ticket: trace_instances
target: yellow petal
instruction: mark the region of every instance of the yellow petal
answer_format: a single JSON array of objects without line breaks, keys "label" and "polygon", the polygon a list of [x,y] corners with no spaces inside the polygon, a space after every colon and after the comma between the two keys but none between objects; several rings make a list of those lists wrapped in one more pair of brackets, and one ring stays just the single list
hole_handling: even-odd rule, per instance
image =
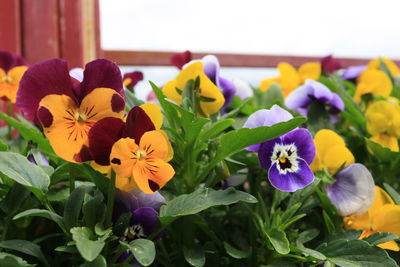
[{"label": "yellow petal", "polygon": [[225,99],[223,95],[216,85],[213,83],[211,81],[205,74],[201,74],[200,77],[200,91],[201,89],[200,96],[201,96],[214,99],[215,100],[210,102],[206,101],[200,101],[200,106],[203,113],[208,116],[218,112],[221,109],[225,102]]},{"label": "yellow petal", "polygon": [[167,133],[164,131],[160,130],[159,132],[163,135],[168,145],[168,153],[166,158],[165,161],[168,162],[173,158],[174,153],[171,143],[170,144],[169,139]]},{"label": "yellow petal", "polygon": [[128,192],[135,188],[139,188],[138,187],[135,182],[133,178],[134,177],[123,177],[116,175],[116,182],[115,187],[123,191]]},{"label": "yellow petal", "polygon": [[383,61],[389,70],[392,76],[395,77],[400,75],[400,70],[398,66],[391,60],[390,59],[385,57],[380,57],[382,58],[378,58],[371,60],[368,64],[368,69],[380,69],[380,66],[381,60]]},{"label": "yellow petal", "polygon": [[396,241],[392,240],[390,241],[376,245],[379,247],[385,249],[394,251],[398,251],[400,250],[398,244],[397,245]]},{"label": "yellow petal", "polygon": [[393,233],[399,235],[400,235],[400,207],[399,205],[389,204],[384,204],[380,209],[373,218],[373,230],[380,232],[386,232]]},{"label": "yellow petal", "polygon": [[399,151],[399,147],[397,138],[396,137],[384,134],[378,134],[380,135],[373,136],[369,139],[375,142],[380,144],[383,147],[389,148],[392,151],[397,152]]},{"label": "yellow petal", "polygon": [[318,80],[321,74],[321,64],[317,62],[309,62],[300,66],[299,70],[298,71],[300,77],[301,83],[304,83],[306,79]]},{"label": "yellow petal", "polygon": [[161,127],[163,123],[163,118],[161,110],[159,106],[153,103],[146,103],[140,106],[150,118],[153,123],[155,127],[155,129],[159,130]]},{"label": "yellow petal", "polygon": [[140,149],[144,151],[146,159],[149,158],[155,158],[163,160],[165,160],[168,156],[169,151],[168,142],[165,137],[160,131],[155,130],[153,131],[149,131],[144,133],[140,140],[140,146],[139,144]]},{"label": "yellow petal", "polygon": [[91,167],[97,171],[107,176],[108,177],[110,177],[111,171],[111,166],[109,165],[104,165],[106,166],[98,164],[94,161],[91,161],[90,164]]},{"label": "yellow petal", "polygon": [[334,173],[344,164],[346,166],[355,162],[354,156],[348,148],[344,146],[333,146],[332,148],[331,146],[323,159],[323,163],[330,173]]},{"label": "yellow petal", "polygon": [[146,160],[140,161],[134,166],[133,172],[133,176],[134,180],[139,188],[139,189],[148,194],[153,193],[161,188],[174,176],[175,172],[171,165],[159,159],[154,159],[150,160]]},{"label": "yellow petal", "polygon": [[383,71],[379,70],[371,69],[367,69],[359,77],[355,95],[354,98],[356,102],[361,102],[361,95],[369,93],[373,94],[376,96],[388,97],[392,90],[392,84],[390,79]]},{"label": "yellow petal", "polygon": [[162,90],[166,97],[172,100],[178,104],[182,104],[182,97],[180,93],[178,93],[176,82],[176,80],[171,80],[163,86]]},{"label": "yellow petal", "polygon": [[394,202],[387,192],[385,192],[381,187],[377,186],[375,186],[375,192],[376,192],[374,201],[370,208],[369,208],[368,212],[371,218],[373,218],[377,217],[382,207],[387,204],[394,204]]},{"label": "yellow petal", "polygon": [[360,215],[353,215],[347,216],[343,218],[344,222],[344,225],[345,229],[367,230],[371,229],[370,228],[370,218],[368,212],[365,213]]},{"label": "yellow petal", "polygon": [[133,168],[136,163],[136,158],[133,160],[132,155],[140,148],[136,144],[134,139],[128,138],[120,138],[113,146],[110,155],[110,160],[111,166],[114,170],[117,176],[124,178],[130,178],[133,172]]},{"label": "yellow petal", "polygon": [[260,86],[260,91],[264,92],[268,90],[273,83],[274,85],[274,83],[279,85],[279,78],[277,77],[273,77],[275,78],[268,78],[261,81]]},{"label": "yellow petal", "polygon": [[301,82],[299,74],[293,66],[285,62],[281,62],[283,63],[279,63],[277,67],[280,74],[279,79],[279,84],[281,85],[282,89],[283,96],[286,97],[295,89],[299,86]]},{"label": "yellow petal", "polygon": [[127,78],[123,80],[123,86],[126,88],[132,81],[132,79],[131,78]]},{"label": "yellow petal", "polygon": [[19,88],[19,83],[23,75],[27,68],[26,66],[19,66],[12,68],[7,74],[3,71],[5,70],[0,69],[0,97],[4,97],[11,101],[13,103],[15,103],[16,99],[16,95]]}]

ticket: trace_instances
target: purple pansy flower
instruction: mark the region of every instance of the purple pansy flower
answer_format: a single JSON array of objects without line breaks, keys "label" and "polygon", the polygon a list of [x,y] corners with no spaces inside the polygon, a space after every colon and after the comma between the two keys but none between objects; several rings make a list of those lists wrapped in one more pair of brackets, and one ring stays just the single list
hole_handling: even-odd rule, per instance
[{"label": "purple pansy flower", "polygon": [[337,94],[330,91],[330,89],[323,84],[319,82],[309,79],[307,79],[304,85],[300,86],[291,93],[288,96],[285,100],[285,105],[291,109],[296,110],[304,116],[307,116],[307,107],[314,101],[318,101],[322,103],[330,106],[328,111],[334,121],[335,120],[335,116],[339,113],[344,110],[344,104],[341,98]]},{"label": "purple pansy flower", "polygon": [[125,73],[123,77],[123,83],[126,88],[131,88],[135,87],[137,83],[143,80],[144,76],[142,72],[138,71],[132,71],[134,72]]},{"label": "purple pansy flower", "polygon": [[342,74],[341,73],[341,78],[343,79],[350,80],[355,79],[368,67],[364,65],[359,65],[361,66],[351,66],[344,70]]},{"label": "purple pansy flower", "polygon": [[334,176],[336,182],[330,185],[327,185],[327,194],[331,201],[342,216],[348,216],[354,214],[363,214],[370,208],[375,198],[375,184],[372,175],[364,165],[357,163],[351,164],[345,167]]},{"label": "purple pansy flower", "polygon": [[[314,175],[309,166],[312,162],[315,156],[315,147],[312,136],[307,129],[299,128],[279,137],[265,142],[257,146],[253,146],[247,149],[251,151],[257,151],[260,164],[263,168],[268,170],[268,177],[272,185],[276,188],[282,191],[294,192],[305,187],[314,181]],[[276,105],[269,110],[262,110],[258,111],[249,117],[244,127],[253,128],[263,126],[269,126],[280,122],[289,120],[293,117],[285,110]]]},{"label": "purple pansy flower", "polygon": [[28,160],[33,163],[37,165],[40,165],[49,166],[49,163],[47,159],[41,151],[37,151],[36,153],[30,153],[27,157]]},{"label": "purple pansy flower", "polygon": [[342,64],[340,60],[332,57],[332,55],[331,55],[321,58],[321,64],[323,71],[324,71],[330,74],[337,70],[341,69],[342,68]]}]

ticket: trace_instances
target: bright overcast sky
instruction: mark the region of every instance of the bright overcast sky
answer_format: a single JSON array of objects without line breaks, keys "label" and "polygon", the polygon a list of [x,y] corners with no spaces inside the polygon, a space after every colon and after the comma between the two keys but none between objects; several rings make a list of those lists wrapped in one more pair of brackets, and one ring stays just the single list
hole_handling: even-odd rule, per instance
[{"label": "bright overcast sky", "polygon": [[274,1],[260,0],[203,0],[199,1],[181,0],[101,0],[101,23],[102,45],[104,49],[181,51],[251,53],[323,56],[332,53],[337,56],[354,57],[367,57],[386,56],[400,60],[400,2],[393,0],[300,0],[279,0]]}]

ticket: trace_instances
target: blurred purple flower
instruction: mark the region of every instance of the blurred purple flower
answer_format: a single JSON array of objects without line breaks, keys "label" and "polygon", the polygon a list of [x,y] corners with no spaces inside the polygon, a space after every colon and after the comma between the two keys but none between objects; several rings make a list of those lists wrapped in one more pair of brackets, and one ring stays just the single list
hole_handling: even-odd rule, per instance
[{"label": "blurred purple flower", "polygon": [[123,83],[126,88],[131,88],[135,87],[138,82],[143,80],[144,76],[142,72],[138,71],[132,71],[134,72],[125,73],[123,77]]},{"label": "blurred purple flower", "polygon": [[375,198],[375,184],[372,175],[364,165],[357,163],[351,164],[345,167],[334,176],[336,182],[330,185],[327,185],[327,194],[331,201],[337,209],[341,216],[348,216],[353,214],[357,214],[359,215],[365,213],[371,206]]},{"label": "blurred purple flower", "polygon": [[182,68],[184,65],[192,60],[192,54],[190,51],[186,51],[182,53],[174,53],[171,57],[170,61],[171,65],[175,66],[179,69],[183,69]]},{"label": "blurred purple flower", "polygon": [[325,57],[324,57],[320,60],[323,71],[324,71],[330,74],[337,70],[341,69],[342,68],[342,64],[340,60],[332,57],[332,55],[330,55]]},{"label": "blurred purple flower", "polygon": [[[272,185],[276,188],[282,191],[294,192],[305,187],[314,181],[314,175],[309,166],[315,157],[315,146],[311,135],[307,129],[300,128],[274,139],[264,142],[258,146],[258,150],[254,150],[256,147],[247,148],[248,150],[257,151],[260,164],[263,168],[268,170],[268,177]],[[261,110],[251,115],[243,127],[252,128],[263,126],[268,126],[291,119],[292,117],[290,113],[276,105],[269,110]]]},{"label": "blurred purple flower", "polygon": [[336,115],[344,110],[344,104],[341,98],[337,94],[330,91],[330,89],[323,84],[319,82],[309,79],[307,79],[304,85],[300,86],[291,93],[288,96],[285,100],[285,105],[291,109],[296,110],[304,116],[307,116],[308,111],[307,108],[313,101],[317,101],[321,103],[326,104],[329,106],[328,112],[333,120],[336,121]]},{"label": "blurred purple flower", "polygon": [[47,159],[41,151],[37,151],[36,153],[30,153],[27,157],[28,160],[33,163],[37,165],[40,165],[49,166],[49,163]]},{"label": "blurred purple flower", "polygon": [[341,74],[341,78],[343,79],[350,80],[357,78],[365,69],[366,71],[367,66],[363,65],[359,66],[351,66],[344,70],[345,71]]}]

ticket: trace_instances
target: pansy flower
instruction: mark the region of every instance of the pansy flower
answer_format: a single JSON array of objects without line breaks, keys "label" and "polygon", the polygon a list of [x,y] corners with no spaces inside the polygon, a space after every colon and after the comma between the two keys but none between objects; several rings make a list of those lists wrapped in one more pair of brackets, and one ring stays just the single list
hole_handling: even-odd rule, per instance
[{"label": "pansy flower", "polygon": [[134,72],[125,73],[123,77],[123,83],[126,88],[134,88],[138,82],[142,81],[144,77],[142,72],[138,71],[132,71]]},{"label": "pansy flower", "polygon": [[361,102],[361,96],[365,94],[372,94],[376,96],[388,97],[392,90],[392,83],[388,75],[384,71],[375,69],[367,69],[358,77],[356,91],[353,99],[357,102]]},{"label": "pansy flower", "polygon": [[[360,215],[351,215],[344,218],[344,224],[346,229],[364,230],[362,234],[359,238],[361,239],[367,237],[376,232],[388,232],[400,235],[400,206],[395,204],[391,197],[380,187],[376,186],[375,189],[376,192],[374,201],[368,211]],[[395,251],[399,251],[399,247],[395,241],[393,240],[376,245],[382,248]]]},{"label": "pansy flower", "polygon": [[321,73],[321,64],[317,62],[310,62],[303,64],[297,71],[291,64],[284,62],[279,63],[277,67],[279,72],[279,76],[272,78],[268,78],[261,81],[260,86],[260,90],[264,92],[268,90],[273,83],[277,83],[282,89],[283,96],[286,97],[295,89],[300,85],[304,83],[306,79],[311,79],[316,80],[320,77]]},{"label": "pansy flower", "polygon": [[50,59],[33,65],[26,71],[20,83],[20,89],[17,95],[17,107],[26,118],[42,125],[45,134],[57,155],[65,160],[73,162],[81,162],[86,160],[88,141],[88,133],[91,127],[102,118],[108,117],[123,118],[125,105],[121,74],[117,65],[110,61],[103,59],[99,59],[91,62],[86,65],[82,82],[80,82],[69,75],[67,63],[63,60],[57,59]]},{"label": "pansy flower", "polygon": [[311,168],[314,172],[326,169],[329,172],[333,174],[344,164],[345,166],[354,163],[355,161],[354,157],[350,150],[346,146],[344,140],[337,134],[333,130],[323,129],[317,132],[314,138],[314,142],[316,147],[316,156],[314,160],[311,165]]},{"label": "pansy flower", "polygon": [[178,104],[182,104],[182,91],[184,90],[186,83],[190,80],[195,80],[198,76],[200,81],[199,88],[199,104],[201,111],[205,116],[209,116],[216,113],[221,109],[224,104],[225,100],[223,95],[218,88],[206,74],[203,63],[198,61],[189,64],[180,72],[175,80],[172,80],[163,86],[163,91],[168,98],[174,101]]},{"label": "pansy flower", "polygon": [[348,216],[354,214],[363,214],[369,209],[373,202],[375,197],[375,185],[374,180],[370,172],[364,165],[357,163],[351,164],[345,167],[334,176],[335,181],[333,184],[327,185],[327,194],[331,201],[342,216]]},{"label": "pansy flower", "polygon": [[[114,118],[105,118],[97,122],[92,128],[89,133],[89,151],[95,162],[100,165],[105,166],[110,165],[115,171],[117,176],[116,181],[116,187],[124,191],[128,191],[137,187],[145,193],[153,193],[166,184],[174,176],[174,170],[167,162],[172,159],[172,148],[165,133],[160,130],[156,130],[161,126],[160,122],[161,112],[157,113],[155,109],[155,104],[144,104],[147,106],[141,107],[136,106],[129,112],[125,123],[122,119]],[[156,116],[152,115],[153,121],[146,113],[156,113]]]},{"label": "pansy flower", "polygon": [[383,62],[386,66],[392,76],[396,78],[396,77],[400,76],[400,68],[396,65],[397,64],[388,58],[384,57],[379,57],[381,58],[376,58],[371,60],[368,64],[367,68],[369,69],[382,70],[381,66],[381,62]]},{"label": "pansy flower", "polygon": [[179,69],[183,69],[182,68],[184,65],[192,60],[192,53],[189,51],[184,51],[186,52],[178,53],[174,53],[171,57],[170,61],[171,65],[175,66]]},{"label": "pansy flower", "polygon": [[307,107],[315,101],[324,104],[328,105],[328,113],[335,122],[337,114],[344,110],[344,104],[341,98],[335,93],[331,92],[331,90],[323,84],[319,82],[309,79],[307,79],[304,85],[299,87],[289,94],[285,101],[286,106],[291,109],[296,110],[304,116],[307,116],[308,111]]},{"label": "pansy flower", "polygon": [[368,132],[372,135],[371,140],[380,144],[385,147],[389,148],[393,151],[399,151],[399,148],[397,139],[400,138],[400,106],[396,103],[391,103],[387,101],[382,100],[373,103],[369,105],[366,111],[367,127]]},{"label": "pansy flower", "polygon": [[[291,131],[277,138],[262,143],[256,146],[253,146],[247,149],[253,151],[257,151],[260,164],[264,169],[268,170],[268,177],[272,185],[276,188],[282,191],[294,192],[305,187],[314,181],[314,175],[309,166],[315,157],[315,147],[311,135],[308,130],[301,128]],[[269,126],[279,122],[286,121],[292,118],[290,114],[275,104],[270,110],[260,110],[252,114],[245,123],[244,127],[249,128],[253,128],[263,126]]]},{"label": "pansy flower", "polygon": [[19,83],[23,75],[27,68],[25,60],[21,57],[13,53],[5,51],[0,51],[0,99],[1,99],[15,103],[16,99],[16,95],[19,87]]},{"label": "pansy flower", "polygon": [[360,65],[356,66],[351,66],[344,70],[340,75],[342,79],[351,80],[355,79],[360,76],[360,74],[366,70],[367,66],[363,65]]},{"label": "pansy flower", "polygon": [[322,70],[329,74],[330,74],[342,68],[342,65],[341,60],[340,60],[336,58],[332,57],[332,55],[329,55],[322,58],[321,57],[320,63],[321,61]]}]

